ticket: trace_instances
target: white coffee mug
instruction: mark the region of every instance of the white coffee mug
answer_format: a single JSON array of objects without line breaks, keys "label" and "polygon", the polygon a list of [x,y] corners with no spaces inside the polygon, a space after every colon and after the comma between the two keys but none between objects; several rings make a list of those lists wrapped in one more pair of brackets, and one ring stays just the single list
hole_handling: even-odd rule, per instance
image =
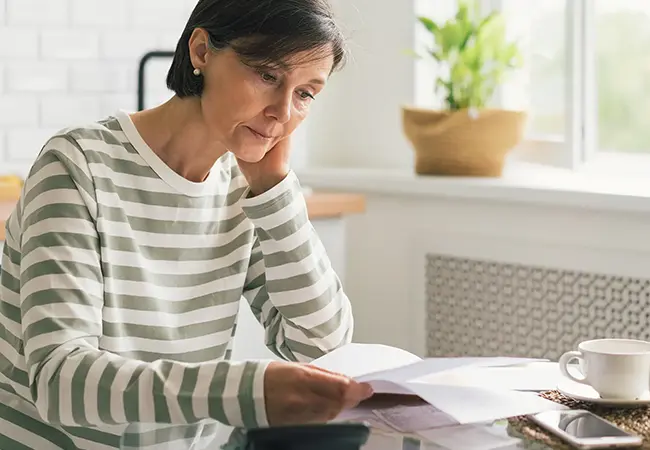
[{"label": "white coffee mug", "polygon": [[[583,342],[579,344],[578,351],[570,351],[563,354],[559,360],[559,365],[562,375],[578,383],[589,385],[598,392],[601,398],[614,399],[636,399],[648,392],[650,385],[650,342],[625,339],[597,339]],[[578,360],[580,364],[579,374],[572,374],[568,366],[572,360]]]}]

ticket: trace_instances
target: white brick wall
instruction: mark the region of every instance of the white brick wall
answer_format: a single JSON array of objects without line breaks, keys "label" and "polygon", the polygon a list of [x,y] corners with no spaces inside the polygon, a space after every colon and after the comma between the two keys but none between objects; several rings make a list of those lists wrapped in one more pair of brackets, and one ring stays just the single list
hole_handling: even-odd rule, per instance
[{"label": "white brick wall", "polygon": [[[137,67],[140,57],[148,51],[156,49],[173,50],[182,29],[196,0],[0,0],[0,173],[17,172],[24,175],[46,139],[58,129],[75,124],[97,120],[119,109],[135,110],[137,103]],[[164,100],[170,96],[163,83],[169,63],[152,63],[148,68],[147,77],[150,94],[147,98],[147,105]]]},{"label": "white brick wall", "polygon": [[6,14],[7,20],[11,25],[26,26],[65,26],[67,21],[68,13],[68,6],[65,0],[6,0]]}]

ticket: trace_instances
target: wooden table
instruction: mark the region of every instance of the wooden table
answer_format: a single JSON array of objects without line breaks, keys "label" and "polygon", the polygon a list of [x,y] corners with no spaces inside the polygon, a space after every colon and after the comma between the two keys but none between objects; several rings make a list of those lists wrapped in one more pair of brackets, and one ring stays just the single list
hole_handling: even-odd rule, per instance
[{"label": "wooden table", "polygon": [[[343,193],[315,193],[306,195],[306,201],[309,213],[310,219],[322,219],[339,217],[350,214],[361,213],[365,210],[365,199],[362,195]],[[15,207],[15,202],[11,201],[4,201],[0,203],[0,241],[5,240],[5,222]]]}]

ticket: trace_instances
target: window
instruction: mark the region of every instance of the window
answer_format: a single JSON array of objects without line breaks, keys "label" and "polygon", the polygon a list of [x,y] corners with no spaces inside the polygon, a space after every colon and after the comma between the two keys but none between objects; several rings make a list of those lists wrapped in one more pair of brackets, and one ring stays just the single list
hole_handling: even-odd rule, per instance
[{"label": "window", "polygon": [[[480,0],[485,10],[498,9],[505,14],[511,38],[519,40],[526,62],[525,67],[509,77],[496,96],[495,103],[502,107],[528,110],[529,118],[526,141],[520,150],[533,160],[576,169],[599,163],[610,169],[614,163],[625,170],[642,162],[650,169],[650,0],[544,0],[540,1],[504,0]],[[430,104],[430,97],[418,96],[425,101]],[[431,13],[426,8],[418,13]],[[429,87],[422,85],[417,92]],[[426,79],[423,74],[418,80]]]},{"label": "window", "polygon": [[595,67],[597,91],[598,123],[598,149],[602,151],[617,152],[650,152],[650,0],[595,0],[594,8],[595,44]]},{"label": "window", "polygon": [[541,138],[563,140],[565,135],[566,117],[566,88],[567,74],[566,65],[567,55],[565,29],[566,15],[565,0],[546,0],[535,2],[516,0],[503,0],[502,6],[509,28],[510,38],[518,40],[526,62],[524,69],[513,75],[502,90],[500,100],[505,108],[522,108],[529,111],[529,135]]},{"label": "window", "polygon": [[519,0],[501,0],[496,2],[505,14],[512,34],[521,40],[527,63],[525,69],[506,86],[500,100],[505,107],[526,107],[530,114],[528,136],[532,142],[553,142],[561,145],[558,152],[563,158],[560,164],[574,168],[604,158],[612,162],[612,156],[632,153],[650,155],[650,25],[650,0],[545,0],[541,2],[523,2]]}]

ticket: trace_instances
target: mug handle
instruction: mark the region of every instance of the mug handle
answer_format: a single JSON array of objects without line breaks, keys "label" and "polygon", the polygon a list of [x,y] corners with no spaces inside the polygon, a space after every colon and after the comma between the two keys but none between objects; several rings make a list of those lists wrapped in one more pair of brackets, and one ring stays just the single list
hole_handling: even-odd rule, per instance
[{"label": "mug handle", "polygon": [[563,354],[560,358],[558,363],[562,375],[578,383],[584,384],[588,384],[586,381],[586,377],[578,370],[580,377],[573,375],[568,369],[568,364],[575,359],[579,360],[583,360],[583,354],[579,351],[570,351]]}]

